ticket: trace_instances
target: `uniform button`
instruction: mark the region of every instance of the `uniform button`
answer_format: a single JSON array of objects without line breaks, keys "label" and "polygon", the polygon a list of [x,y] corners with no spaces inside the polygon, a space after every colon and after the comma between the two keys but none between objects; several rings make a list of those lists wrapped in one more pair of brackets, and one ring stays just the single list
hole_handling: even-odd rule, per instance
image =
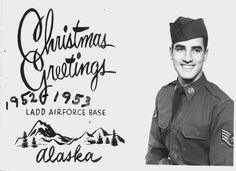
[{"label": "uniform button", "polygon": [[176,157],[176,152],[172,151],[171,155],[172,154],[171,156],[174,158]]},{"label": "uniform button", "polygon": [[199,136],[200,133],[197,131],[193,134],[195,134],[195,136]]},{"label": "uniform button", "polygon": [[172,128],[173,132],[177,132],[177,128],[173,126]]},{"label": "uniform button", "polygon": [[178,148],[176,147],[178,146],[173,146],[172,149],[172,151],[176,152]]},{"label": "uniform button", "polygon": [[173,130],[176,134],[178,131],[179,130],[175,127],[173,127]]}]

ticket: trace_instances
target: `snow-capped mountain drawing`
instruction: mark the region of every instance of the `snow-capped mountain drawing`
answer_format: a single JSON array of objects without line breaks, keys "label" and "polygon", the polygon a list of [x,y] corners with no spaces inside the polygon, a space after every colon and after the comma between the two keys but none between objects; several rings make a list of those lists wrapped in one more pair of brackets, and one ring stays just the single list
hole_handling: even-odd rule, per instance
[{"label": "snow-capped mountain drawing", "polygon": [[78,138],[71,138],[60,134],[55,132],[52,127],[48,124],[39,120],[34,125],[31,130],[27,135],[26,132],[25,132],[23,137],[20,137],[16,140],[15,145],[21,147],[26,147],[30,146],[35,147],[42,145],[48,145],[52,144],[63,145],[69,145],[76,142],[80,143],[84,143],[88,145],[95,144],[112,144],[110,145],[117,146],[119,142],[120,143],[125,143],[125,140],[117,134],[116,133],[114,129],[112,134],[110,134],[102,128],[100,128],[96,130],[92,133],[85,132]]}]

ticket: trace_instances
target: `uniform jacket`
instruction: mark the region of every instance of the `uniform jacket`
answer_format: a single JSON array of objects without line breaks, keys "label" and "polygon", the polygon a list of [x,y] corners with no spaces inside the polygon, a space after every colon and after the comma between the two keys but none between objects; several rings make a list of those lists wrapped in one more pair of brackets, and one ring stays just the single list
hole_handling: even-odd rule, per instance
[{"label": "uniform jacket", "polygon": [[196,81],[184,87],[185,93],[182,99],[182,104],[178,112],[172,121],[170,121],[172,114],[172,107],[174,92],[179,85],[178,81],[174,81],[167,85],[161,88],[157,95],[154,113],[149,138],[148,151],[146,157],[146,164],[172,164],[179,165],[183,164],[194,165],[233,165],[233,126],[234,104],[233,100],[228,97],[218,86],[206,80],[204,72],[201,77]]}]

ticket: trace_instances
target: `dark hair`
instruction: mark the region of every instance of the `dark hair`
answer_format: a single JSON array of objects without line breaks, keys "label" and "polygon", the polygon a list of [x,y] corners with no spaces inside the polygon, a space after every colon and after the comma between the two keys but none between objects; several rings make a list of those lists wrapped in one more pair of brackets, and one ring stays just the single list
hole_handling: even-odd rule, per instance
[{"label": "dark hair", "polygon": [[206,50],[208,45],[208,37],[203,37],[204,50]]},{"label": "dark hair", "polygon": [[[203,37],[203,40],[204,50],[206,50],[208,45],[208,37]],[[172,50],[173,52],[174,44],[173,42],[171,46]]]}]

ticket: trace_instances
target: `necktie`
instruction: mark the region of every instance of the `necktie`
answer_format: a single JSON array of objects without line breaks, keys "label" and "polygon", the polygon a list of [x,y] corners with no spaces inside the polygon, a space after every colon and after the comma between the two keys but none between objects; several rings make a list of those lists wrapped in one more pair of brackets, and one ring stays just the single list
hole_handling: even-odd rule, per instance
[{"label": "necktie", "polygon": [[172,111],[172,116],[171,120],[173,120],[179,109],[181,105],[182,97],[184,94],[184,88],[180,86],[181,87],[178,87],[174,94],[173,102]]}]

